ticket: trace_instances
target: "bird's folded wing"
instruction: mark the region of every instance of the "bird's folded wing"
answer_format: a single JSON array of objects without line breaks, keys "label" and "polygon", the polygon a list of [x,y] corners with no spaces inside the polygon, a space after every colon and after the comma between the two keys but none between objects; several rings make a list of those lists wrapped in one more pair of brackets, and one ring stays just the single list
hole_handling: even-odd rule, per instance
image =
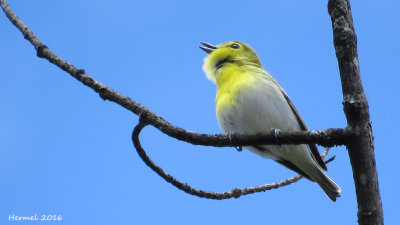
[{"label": "bird's folded wing", "polygon": [[[301,127],[304,131],[308,131],[308,128],[305,122],[300,115],[298,111],[289,97],[285,92],[285,91],[281,89],[282,92],[286,100],[295,114],[298,121]],[[320,167],[326,171],[327,171],[327,168],[324,162],[319,153],[317,146],[314,144],[309,144],[309,146],[313,156],[320,166]]]}]

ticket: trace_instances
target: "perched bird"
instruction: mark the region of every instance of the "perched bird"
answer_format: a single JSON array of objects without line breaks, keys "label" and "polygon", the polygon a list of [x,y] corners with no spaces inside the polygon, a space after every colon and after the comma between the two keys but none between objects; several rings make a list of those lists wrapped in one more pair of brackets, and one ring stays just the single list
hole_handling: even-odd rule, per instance
[{"label": "perched bird", "polygon": [[[216,104],[216,113],[219,124],[224,134],[251,134],[267,132],[274,128],[283,131],[295,131],[308,130],[307,126],[287,94],[274,78],[264,70],[258,56],[249,45],[238,41],[230,41],[216,46],[202,42],[201,49],[209,54],[204,60],[203,69],[207,77],[217,85]],[[315,144],[302,145],[270,145],[244,146],[249,150],[265,158],[269,158],[302,175],[311,181],[317,182],[329,198],[334,201],[340,196],[341,188],[322,171],[327,169]]]}]

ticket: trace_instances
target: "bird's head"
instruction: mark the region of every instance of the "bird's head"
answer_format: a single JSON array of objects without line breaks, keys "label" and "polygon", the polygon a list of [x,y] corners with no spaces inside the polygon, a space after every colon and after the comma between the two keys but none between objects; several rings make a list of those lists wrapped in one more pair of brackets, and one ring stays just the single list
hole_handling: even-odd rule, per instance
[{"label": "bird's head", "polygon": [[244,65],[250,65],[260,67],[262,67],[260,60],[257,54],[253,50],[250,46],[242,42],[236,41],[229,41],[216,46],[207,43],[201,42],[202,46],[199,47],[209,54],[204,60],[203,69],[209,79],[215,82],[218,70],[230,64],[235,64],[239,66]]}]

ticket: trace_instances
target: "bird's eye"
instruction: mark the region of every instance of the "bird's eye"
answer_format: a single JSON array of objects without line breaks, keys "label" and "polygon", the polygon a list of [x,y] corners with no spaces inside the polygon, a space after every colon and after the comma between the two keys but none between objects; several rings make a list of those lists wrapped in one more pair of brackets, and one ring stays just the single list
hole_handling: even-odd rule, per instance
[{"label": "bird's eye", "polygon": [[240,46],[237,44],[235,43],[231,45],[231,48],[236,49],[238,49]]}]

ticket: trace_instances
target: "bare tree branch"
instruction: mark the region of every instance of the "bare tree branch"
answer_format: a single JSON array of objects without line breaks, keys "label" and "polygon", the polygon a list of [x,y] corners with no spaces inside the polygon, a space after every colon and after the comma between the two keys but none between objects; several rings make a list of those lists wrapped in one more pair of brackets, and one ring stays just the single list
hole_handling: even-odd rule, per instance
[{"label": "bare tree branch", "polygon": [[68,73],[75,78],[98,93],[103,100],[108,100],[116,103],[144,119],[145,119],[147,124],[150,124],[165,134],[179,140],[198,145],[204,145],[221,147],[224,146],[239,146],[269,144],[309,144],[314,143],[326,146],[343,145],[352,135],[352,131],[345,129],[332,129],[316,131],[281,132],[277,139],[274,134],[240,135],[232,135],[231,139],[226,135],[214,135],[200,134],[177,127],[173,125],[139,103],[119,93],[99,82],[87,74],[82,69],[78,69],[73,65],[55,54],[35,36],[33,32],[17,17],[8,4],[6,0],[0,0],[1,7],[11,22],[21,31],[25,38],[33,45],[37,52],[37,56],[46,59]]},{"label": "bare tree branch", "polygon": [[305,144],[316,143],[326,146],[340,145],[344,144],[348,147],[350,160],[352,165],[358,204],[358,216],[360,224],[383,224],[383,215],[375,163],[373,137],[369,114],[368,104],[362,86],[359,69],[357,51],[357,42],[353,24],[349,0],[329,0],[328,10],[332,20],[334,43],[339,66],[342,84],[344,110],[347,118],[348,127],[344,129],[333,129],[314,131],[283,132],[277,137],[273,134],[239,135],[232,135],[231,139],[226,135],[214,135],[200,134],[174,126],[144,106],[102,84],[86,74],[84,70],[79,69],[50,51],[16,15],[9,6],[6,0],[0,0],[1,7],[11,22],[20,30],[23,35],[34,47],[37,52],[37,56],[46,59],[98,93],[102,99],[114,102],[139,116],[141,121],[135,129],[132,136],[136,149],[146,164],[166,180],[188,193],[204,197],[214,196],[215,199],[222,199],[232,197],[238,197],[242,195],[270,189],[289,184],[298,180],[297,176],[284,181],[266,185],[241,189],[235,189],[229,192],[215,193],[193,189],[188,185],[180,182],[166,173],[149,159],[140,145],[139,134],[143,127],[148,124],[153,126],[171,137],[194,144],[214,146],[239,146],[269,144]]},{"label": "bare tree branch", "polygon": [[[164,133],[179,140],[185,141],[194,144],[222,147],[225,146],[239,146],[269,144],[303,144],[316,143],[327,146],[346,144],[346,140],[354,134],[347,129],[332,129],[313,131],[279,132],[278,136],[275,132],[267,134],[244,135],[234,134],[229,137],[226,135],[214,135],[200,134],[182,129],[171,124],[147,108],[127,97],[111,89],[87,75],[85,71],[77,68],[65,60],[55,54],[35,36],[31,30],[15,15],[5,0],[0,0],[1,6],[9,19],[23,34],[25,38],[32,43],[36,50],[38,57],[44,58],[65,71],[78,80],[98,93],[103,100],[110,100],[122,106],[135,114],[139,115],[140,122],[135,128],[132,135],[132,139],[135,147],[139,155],[147,165],[168,182],[180,189],[190,194],[206,198],[217,199],[236,198],[245,195],[277,188],[287,185],[297,181],[302,178],[300,175],[275,183],[262,185],[257,187],[251,187],[239,189],[234,189],[228,192],[217,193],[195,189],[166,173],[159,167],[151,161],[141,146],[139,139],[139,134],[143,127],[149,124],[155,127]],[[332,158],[326,162],[332,161]]]},{"label": "bare tree branch", "polygon": [[[132,133],[132,140],[136,150],[138,154],[148,167],[149,167],[166,181],[170,183],[179,189],[189,194],[197,196],[203,198],[214,199],[219,200],[233,198],[237,198],[241,196],[278,188],[294,183],[301,179],[302,177],[301,175],[297,175],[287,179],[277,182],[269,184],[265,184],[260,186],[243,188],[236,188],[226,192],[214,192],[195,189],[188,184],[180,181],[171,175],[167,173],[161,168],[152,161],[147,155],[140,142],[139,135],[143,128],[147,125],[144,120],[140,119],[139,123],[137,124]],[[326,148],[322,155],[322,158],[325,158],[330,148]],[[331,157],[331,158],[325,161],[326,164],[334,160],[335,157]]]},{"label": "bare tree branch", "polygon": [[369,113],[369,106],[362,85],[358,61],[357,44],[357,39],[354,28],[350,4],[348,0],[330,0],[328,4],[328,11],[331,17],[333,32],[334,44],[338,61],[342,86],[344,111],[347,118],[348,128],[354,131],[356,136],[350,139],[347,145],[354,178],[358,205],[358,216],[359,224],[383,224],[383,213],[375,161],[373,136]]}]

